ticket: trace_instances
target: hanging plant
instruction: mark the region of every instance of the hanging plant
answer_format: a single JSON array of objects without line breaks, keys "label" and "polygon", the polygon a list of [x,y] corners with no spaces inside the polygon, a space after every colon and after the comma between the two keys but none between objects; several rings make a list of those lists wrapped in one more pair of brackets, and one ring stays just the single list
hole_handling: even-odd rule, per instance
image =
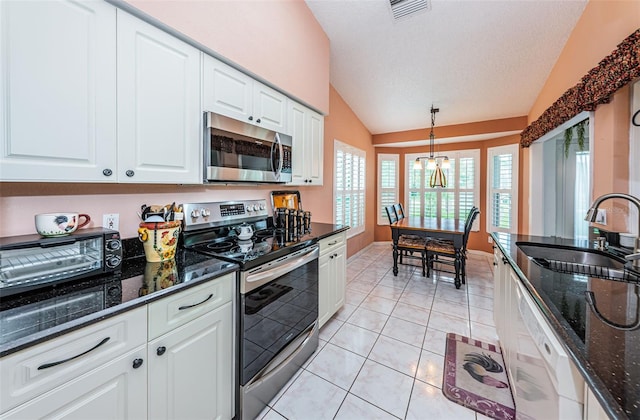
[{"label": "hanging plant", "polygon": [[564,150],[565,158],[568,158],[569,154],[570,145],[572,141],[573,137],[573,129],[575,128],[576,132],[578,149],[581,151],[585,151],[585,139],[586,127],[588,123],[588,119],[586,119],[581,121],[575,125],[566,129],[564,133]]}]

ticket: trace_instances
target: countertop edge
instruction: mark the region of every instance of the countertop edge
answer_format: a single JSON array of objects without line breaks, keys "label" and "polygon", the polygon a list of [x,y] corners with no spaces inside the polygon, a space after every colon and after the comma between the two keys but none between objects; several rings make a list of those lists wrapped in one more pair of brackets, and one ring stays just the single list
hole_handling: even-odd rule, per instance
[{"label": "countertop edge", "polygon": [[330,226],[334,230],[329,233],[325,233],[317,236],[317,239],[320,240],[346,231],[350,229],[350,227],[348,226],[336,225],[328,223],[324,223],[312,222],[312,233],[313,231],[313,225],[321,225],[325,227],[329,227]]},{"label": "countertop edge", "polygon": [[227,274],[238,271],[239,266],[233,263],[229,267],[223,269],[216,273],[214,277],[203,279],[198,279],[184,283],[146,295],[139,297],[128,302],[99,311],[94,313],[39,332],[0,346],[0,358],[8,356],[12,354],[79,329],[96,323],[131,310],[198,285],[215,280]]},{"label": "countertop edge", "polygon": [[569,355],[591,390],[594,394],[605,412],[611,418],[626,418],[628,417],[614,398],[610,395],[605,386],[598,377],[589,364],[579,353],[574,350],[570,339],[561,324],[541,298],[535,288],[529,281],[512,257],[511,252],[507,252],[502,245],[499,238],[493,233],[489,233],[494,243],[502,253],[511,267],[525,286],[544,316],[550,324],[562,345]]}]

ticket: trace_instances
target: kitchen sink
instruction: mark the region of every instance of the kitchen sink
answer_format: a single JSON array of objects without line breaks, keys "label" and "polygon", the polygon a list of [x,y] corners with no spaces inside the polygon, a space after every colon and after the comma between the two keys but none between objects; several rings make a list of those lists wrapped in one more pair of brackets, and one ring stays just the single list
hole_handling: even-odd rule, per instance
[{"label": "kitchen sink", "polygon": [[554,271],[575,274],[579,274],[608,279],[640,281],[640,274],[628,268],[628,260],[598,250],[546,244],[525,242],[516,242],[517,246],[530,260],[543,267]]}]

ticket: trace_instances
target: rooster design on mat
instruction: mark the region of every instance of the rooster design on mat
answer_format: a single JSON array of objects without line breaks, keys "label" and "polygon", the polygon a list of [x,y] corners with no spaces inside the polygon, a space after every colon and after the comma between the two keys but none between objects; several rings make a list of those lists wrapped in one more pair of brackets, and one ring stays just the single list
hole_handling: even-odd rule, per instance
[{"label": "rooster design on mat", "polygon": [[489,355],[476,353],[467,353],[464,357],[464,361],[463,368],[477,381],[486,385],[497,388],[508,388],[508,384],[489,376],[488,372],[498,373],[503,371],[503,367]]}]

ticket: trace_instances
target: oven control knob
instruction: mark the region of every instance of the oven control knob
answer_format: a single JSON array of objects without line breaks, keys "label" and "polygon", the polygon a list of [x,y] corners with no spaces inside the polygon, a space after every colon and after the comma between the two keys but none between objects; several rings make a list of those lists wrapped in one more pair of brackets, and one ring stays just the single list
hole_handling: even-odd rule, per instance
[{"label": "oven control knob", "polygon": [[191,216],[192,218],[196,219],[200,217],[200,211],[196,209],[194,209],[193,211],[192,209]]},{"label": "oven control knob", "polygon": [[266,205],[264,204],[260,204],[259,208],[260,210],[264,210],[266,209]]},{"label": "oven control knob", "polygon": [[200,211],[202,217],[209,217],[210,215],[211,214],[209,209],[203,208]]},{"label": "oven control knob", "polygon": [[247,207],[247,211],[250,212],[254,211],[255,210],[255,206],[253,205],[248,205]]}]

